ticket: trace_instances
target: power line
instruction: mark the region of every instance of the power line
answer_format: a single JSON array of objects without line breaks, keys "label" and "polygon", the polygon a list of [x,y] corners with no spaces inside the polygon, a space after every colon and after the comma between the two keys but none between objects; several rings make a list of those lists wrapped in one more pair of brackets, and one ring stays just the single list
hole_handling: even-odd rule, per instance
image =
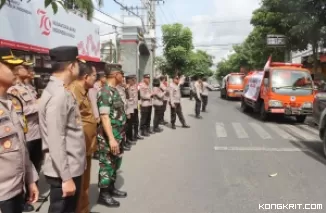
[{"label": "power line", "polygon": [[[250,19],[235,20],[231,20],[219,21],[209,21],[195,22],[189,23],[175,22],[178,23],[185,25],[197,25],[201,24],[199,25],[206,24],[218,24],[231,23],[235,23],[249,21],[252,19],[248,18]],[[162,26],[166,24],[164,24],[158,24],[155,26]],[[173,24],[175,23],[170,23]]]}]

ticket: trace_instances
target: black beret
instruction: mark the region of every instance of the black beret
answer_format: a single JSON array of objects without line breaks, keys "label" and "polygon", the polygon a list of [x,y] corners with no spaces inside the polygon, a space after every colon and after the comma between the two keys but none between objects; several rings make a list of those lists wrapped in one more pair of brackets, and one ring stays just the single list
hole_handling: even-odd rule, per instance
[{"label": "black beret", "polygon": [[79,59],[78,55],[78,48],[75,46],[62,46],[51,49],[50,48],[49,54],[52,61],[57,62],[67,62],[79,60],[81,62],[86,63],[86,61]]},{"label": "black beret", "polygon": [[105,75],[104,71],[98,71],[97,74],[100,78],[101,77],[105,76]]},{"label": "black beret", "polygon": [[134,74],[130,74],[125,77],[128,79],[136,78],[136,75]]},{"label": "black beret", "polygon": [[12,53],[11,49],[6,47],[0,47],[0,62],[7,64],[14,65],[20,65],[24,63],[24,61],[20,59],[14,57],[14,55]]},{"label": "black beret", "polygon": [[144,73],[143,78],[150,78],[150,74],[145,74]]}]

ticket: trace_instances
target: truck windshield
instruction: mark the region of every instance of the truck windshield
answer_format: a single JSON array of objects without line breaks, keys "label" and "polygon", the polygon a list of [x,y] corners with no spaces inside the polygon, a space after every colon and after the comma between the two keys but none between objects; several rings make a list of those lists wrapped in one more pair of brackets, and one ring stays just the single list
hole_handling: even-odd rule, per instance
[{"label": "truck windshield", "polygon": [[313,85],[311,76],[308,72],[292,70],[273,70],[272,75],[272,81],[271,85],[273,92],[280,94],[291,95],[311,95],[313,92]]},{"label": "truck windshield", "polygon": [[230,84],[239,85],[243,84],[243,82],[244,76],[242,75],[231,75],[228,79],[228,83]]}]

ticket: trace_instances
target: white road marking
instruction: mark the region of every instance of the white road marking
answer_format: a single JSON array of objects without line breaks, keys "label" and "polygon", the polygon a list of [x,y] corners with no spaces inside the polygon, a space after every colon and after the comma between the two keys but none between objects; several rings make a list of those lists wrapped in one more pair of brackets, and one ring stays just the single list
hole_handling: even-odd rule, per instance
[{"label": "white road marking", "polygon": [[232,123],[232,125],[235,131],[238,138],[247,138],[249,137],[245,130],[240,123]]},{"label": "white road marking", "polygon": [[278,124],[270,123],[266,123],[265,125],[269,127],[271,129],[277,134],[281,137],[287,140],[296,141],[297,139],[290,134],[288,133],[277,125]]},{"label": "white road marking", "polygon": [[256,123],[249,123],[249,124],[259,136],[263,139],[272,139],[271,135],[266,131],[264,129],[262,126]]},{"label": "white road marking", "polygon": [[319,135],[319,131],[318,130],[307,125],[297,125],[301,127],[299,128],[302,128],[317,135],[318,137]]},{"label": "white road marking", "polygon": [[237,147],[219,146],[215,146],[214,149],[216,151],[254,151],[271,152],[312,152],[312,150],[305,148],[277,148],[259,147]]},{"label": "white road marking", "polygon": [[216,134],[218,138],[223,138],[227,137],[227,133],[226,131],[223,123],[216,123],[215,130],[216,128]]},{"label": "white road marking", "polygon": [[280,125],[283,126],[288,129],[294,134],[305,140],[316,141],[314,140],[319,140],[319,138],[318,137],[313,135],[313,134],[306,131],[304,131],[301,129],[293,125],[286,124],[284,125]]}]

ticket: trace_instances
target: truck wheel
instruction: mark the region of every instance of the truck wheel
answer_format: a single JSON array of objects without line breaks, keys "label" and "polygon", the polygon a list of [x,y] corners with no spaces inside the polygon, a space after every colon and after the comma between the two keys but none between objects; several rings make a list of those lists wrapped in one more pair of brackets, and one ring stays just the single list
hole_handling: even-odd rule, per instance
[{"label": "truck wheel", "polygon": [[223,93],[222,92],[223,90],[221,88],[220,93],[220,98],[223,99]]},{"label": "truck wheel", "polygon": [[241,111],[245,113],[245,112],[249,112],[249,108],[245,102],[243,97],[242,99],[241,97]]},{"label": "truck wheel", "polygon": [[306,115],[297,115],[296,117],[296,121],[299,123],[304,123],[305,119],[306,119]]},{"label": "truck wheel", "polygon": [[266,112],[264,104],[264,102],[262,101],[260,109],[259,116],[260,120],[265,121],[268,119],[268,112]]},{"label": "truck wheel", "polygon": [[225,99],[227,100],[231,99],[230,98],[227,93],[227,90],[225,93]]}]

